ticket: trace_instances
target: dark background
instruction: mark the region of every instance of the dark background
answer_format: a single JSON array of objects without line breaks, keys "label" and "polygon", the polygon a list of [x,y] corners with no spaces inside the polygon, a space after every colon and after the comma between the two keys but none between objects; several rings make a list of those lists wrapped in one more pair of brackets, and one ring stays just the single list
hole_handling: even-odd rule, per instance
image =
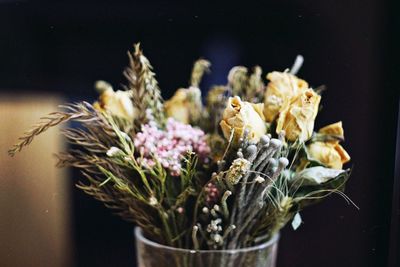
[{"label": "dark background", "polygon": [[[279,267],[304,266],[383,266],[387,264],[393,176],[396,107],[398,99],[399,43],[395,36],[399,34],[399,21],[396,17],[399,8],[395,2],[363,0],[351,1],[246,1],[225,3],[154,1],[10,1],[0,1],[0,87],[17,93],[34,92],[50,92],[63,94],[67,101],[91,100],[96,97],[93,88],[94,80],[105,79],[117,87],[123,80],[121,72],[127,63],[126,52],[134,42],[141,42],[145,53],[153,64],[165,98],[169,97],[177,87],[187,86],[192,62],[200,56],[213,61],[212,74],[205,79],[204,84],[223,83],[230,67],[239,64],[250,67],[259,64],[266,72],[290,67],[296,55],[301,53],[305,58],[305,64],[299,75],[315,87],[324,83],[328,89],[322,97],[323,110],[317,118],[317,128],[339,120],[343,121],[346,133],[345,147],[351,156],[354,169],[346,193],[361,209],[356,209],[337,196],[301,213],[305,223],[295,232],[289,227],[282,232],[279,255]],[[74,254],[76,266],[135,266],[132,226],[114,216],[100,204],[73,188],[73,184],[79,177],[70,180],[73,196]]]}]

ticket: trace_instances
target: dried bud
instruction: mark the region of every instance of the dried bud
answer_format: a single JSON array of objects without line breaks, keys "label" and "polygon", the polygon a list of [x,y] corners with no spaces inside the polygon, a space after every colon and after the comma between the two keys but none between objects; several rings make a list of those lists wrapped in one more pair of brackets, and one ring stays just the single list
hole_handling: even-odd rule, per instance
[{"label": "dried bud", "polygon": [[249,133],[248,138],[253,141],[258,142],[261,136],[266,133],[266,126],[263,117],[262,113],[258,105],[255,105],[248,102],[241,101],[240,97],[236,96],[237,97],[229,98],[227,106],[223,113],[223,118],[220,124],[224,135],[226,139],[229,139],[233,130],[234,132],[233,138],[234,143],[238,143],[240,138],[243,136],[245,130],[247,129]]},{"label": "dried bud", "polygon": [[278,163],[279,161],[279,165],[281,168],[285,168],[289,163],[288,159],[284,157],[280,157],[282,158],[279,158]]},{"label": "dried bud", "polygon": [[111,85],[103,81],[98,81],[95,85],[96,89],[101,93],[99,99],[100,100],[92,105],[98,110],[102,111],[106,111],[113,115],[130,120],[132,120],[136,118],[138,112],[136,108],[134,107],[132,102],[130,93],[127,91],[121,91],[119,90],[115,92],[111,86]]},{"label": "dried bud", "polygon": [[268,145],[270,141],[270,137],[266,135],[262,135],[264,136],[261,136],[260,141],[263,145]]},{"label": "dried bud", "polygon": [[273,138],[272,140],[271,138],[270,145],[275,149],[277,149],[281,147],[282,145],[282,141],[281,141],[278,139]]},{"label": "dried bud", "polygon": [[109,157],[113,157],[120,156],[124,155],[123,151],[120,149],[116,147],[111,147],[106,153],[107,156]]},{"label": "dried bud", "polygon": [[266,180],[260,176],[257,176],[254,181],[258,183],[262,183]]},{"label": "dried bud", "polygon": [[152,195],[149,199],[149,204],[152,206],[156,206],[158,204],[158,200],[153,196]]}]

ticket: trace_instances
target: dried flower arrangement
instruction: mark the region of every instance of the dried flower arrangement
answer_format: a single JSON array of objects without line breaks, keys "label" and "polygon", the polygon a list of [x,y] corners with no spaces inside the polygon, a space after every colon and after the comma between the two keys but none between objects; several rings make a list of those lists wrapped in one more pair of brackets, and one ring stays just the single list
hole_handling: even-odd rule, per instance
[{"label": "dried flower arrangement", "polygon": [[307,206],[317,202],[335,192],[351,202],[344,194],[343,190],[350,173],[350,169],[343,169],[343,164],[351,159],[340,144],[344,139],[342,123],[338,122],[324,127],[314,133],[314,121],[318,113],[321,99],[320,92],[311,88],[307,82],[295,76],[302,63],[302,58],[298,57],[293,67],[283,72],[273,71],[266,76],[268,83],[264,82],[261,68],[256,66],[250,74],[247,68],[241,66],[235,67],[229,72],[227,84],[212,87],[208,92],[204,105],[199,87],[203,74],[209,70],[211,63],[202,59],[196,61],[193,68],[189,87],[179,89],[170,100],[164,102],[151,65],[137,44],[133,52],[128,52],[129,65],[123,73],[127,81],[122,90],[114,91],[111,85],[103,81],[96,82],[95,86],[100,95],[98,101],[92,104],[84,102],[62,106],[63,111],[51,113],[20,138],[20,142],[8,151],[13,155],[32,142],[35,137],[51,127],[67,121],[79,122],[81,126],[77,128],[66,128],[63,133],[72,146],[68,152],[59,153],[57,165],[61,167],[70,166],[80,169],[85,181],[77,183],[77,187],[101,202],[123,218],[140,226],[147,237],[157,242],[175,247],[193,249],[231,249],[247,247],[268,240],[290,221],[295,229],[301,224],[299,212]]}]

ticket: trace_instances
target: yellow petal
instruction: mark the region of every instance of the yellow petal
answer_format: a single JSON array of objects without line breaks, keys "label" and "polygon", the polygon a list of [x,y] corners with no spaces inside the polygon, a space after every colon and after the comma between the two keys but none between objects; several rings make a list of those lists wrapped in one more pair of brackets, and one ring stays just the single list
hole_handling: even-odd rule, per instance
[{"label": "yellow petal", "polygon": [[328,143],[320,142],[316,142],[311,144],[306,148],[310,157],[322,163],[327,167],[335,169],[342,169],[343,164],[341,156],[335,148],[335,147]]},{"label": "yellow petal", "polygon": [[308,88],[308,83],[305,81],[289,73],[285,72],[275,72],[268,73],[267,78],[270,82],[268,84],[266,89],[266,93],[264,97],[264,114],[266,122],[272,122],[282,110],[283,107],[289,103],[301,93]]},{"label": "yellow petal", "polygon": [[341,138],[344,138],[344,131],[342,126],[342,122],[340,121],[326,126],[320,129],[319,130],[318,132],[322,134],[333,135],[337,136]]},{"label": "yellow petal", "polygon": [[265,117],[263,113],[264,107],[264,103],[256,103],[258,104],[251,103],[251,104],[253,108],[261,118],[265,121]]},{"label": "yellow petal", "polygon": [[133,120],[137,115],[137,111],[133,105],[129,91],[123,91],[119,90],[115,92],[111,86],[105,86],[109,84],[107,84],[99,80],[96,84],[97,88],[102,92],[99,97],[99,101],[95,102],[94,105],[95,109],[103,111],[107,111],[111,114],[115,116],[121,117],[129,120]]},{"label": "yellow petal", "polygon": [[180,122],[188,124],[189,122],[190,117],[189,104],[187,100],[187,89],[181,88],[176,91],[172,98],[165,102],[164,104],[164,108],[166,113],[168,117],[171,117]]},{"label": "yellow petal", "polygon": [[308,89],[302,93],[291,103],[286,105],[283,109],[279,115],[277,122],[276,133],[279,134],[284,130],[285,134],[286,140],[290,141],[294,141],[298,139],[302,141],[308,140],[311,136],[313,132],[314,126],[314,122],[318,112],[318,109],[321,97],[317,94],[311,89]]},{"label": "yellow petal", "polygon": [[99,111],[103,111],[103,110],[99,102],[97,101],[92,104],[94,105],[92,105],[95,110]]},{"label": "yellow petal", "polygon": [[227,124],[225,120],[223,120],[220,122],[220,126],[222,130],[224,137],[228,140],[229,140],[231,133],[232,127]]},{"label": "yellow petal", "polygon": [[350,156],[341,145],[337,144],[335,144],[335,148],[339,155],[340,155],[341,159],[341,161],[343,164],[349,162],[351,158],[350,157]]}]

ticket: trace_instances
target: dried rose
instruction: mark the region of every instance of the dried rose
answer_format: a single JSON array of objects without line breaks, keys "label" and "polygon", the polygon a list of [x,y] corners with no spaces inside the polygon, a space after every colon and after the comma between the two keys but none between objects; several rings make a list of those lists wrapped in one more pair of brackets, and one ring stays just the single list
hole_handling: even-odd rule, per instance
[{"label": "dried rose", "polygon": [[[314,159],[322,163],[328,167],[336,169],[342,169],[344,163],[350,161],[350,157],[349,155],[340,144],[338,140],[330,140],[332,141],[320,142],[316,142],[311,144],[307,146],[307,151],[309,156]],[[344,132],[341,121],[331,124],[319,129],[318,133],[323,134],[333,135],[338,137],[344,140]]]},{"label": "dried rose", "polygon": [[245,129],[248,130],[249,135],[248,135],[251,140],[258,141],[262,135],[266,134],[266,127],[262,112],[262,104],[252,104],[248,102],[241,101],[240,97],[237,96],[229,98],[226,108],[223,113],[223,117],[220,123],[223,133],[226,139],[230,139],[231,132],[233,129],[234,133],[234,142],[236,143],[243,134]]},{"label": "dried rose", "polygon": [[308,89],[308,83],[292,74],[285,72],[275,72],[268,73],[267,78],[270,81],[267,86],[266,92],[264,98],[264,115],[267,122],[272,122],[278,115],[281,110],[285,106],[289,103],[301,93],[307,89]]},{"label": "dried rose", "polygon": [[344,132],[343,128],[342,123],[341,121],[334,123],[326,126],[320,129],[319,130],[318,132],[322,134],[332,135],[337,137],[341,139],[344,139]]},{"label": "dried rose", "polygon": [[113,115],[116,116],[131,120],[135,119],[137,115],[137,111],[133,105],[129,91],[125,91],[117,90],[119,91],[114,91],[110,84],[104,81],[97,81],[95,85],[96,89],[100,92],[99,100],[92,105],[98,110],[107,111]]},{"label": "dried rose", "polygon": [[164,106],[167,117],[171,117],[180,122],[187,124],[189,123],[189,115],[190,115],[188,106],[187,95],[187,89],[182,88],[177,90],[171,99],[165,102]]},{"label": "dried rose", "polygon": [[310,144],[307,148],[308,155],[312,158],[322,163],[327,167],[335,169],[342,169],[344,163],[348,162],[350,160],[350,156],[348,154],[341,145],[335,142],[317,142]]},{"label": "dried rose", "polygon": [[321,97],[311,89],[307,89],[294,99],[293,102],[287,104],[283,108],[278,117],[276,131],[279,135],[284,130],[286,139],[290,141],[294,141],[298,139],[302,141],[308,140],[312,135],[314,127],[314,122],[318,112],[318,109]]},{"label": "dried rose", "polygon": [[191,87],[187,89],[185,88],[178,89],[175,93],[172,98],[165,102],[164,106],[167,117],[171,117],[178,121],[183,123],[188,124],[192,122],[196,122],[200,117],[200,110],[202,109],[201,98],[201,92],[199,88],[195,87]]}]

